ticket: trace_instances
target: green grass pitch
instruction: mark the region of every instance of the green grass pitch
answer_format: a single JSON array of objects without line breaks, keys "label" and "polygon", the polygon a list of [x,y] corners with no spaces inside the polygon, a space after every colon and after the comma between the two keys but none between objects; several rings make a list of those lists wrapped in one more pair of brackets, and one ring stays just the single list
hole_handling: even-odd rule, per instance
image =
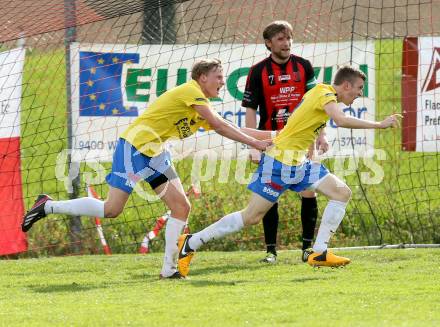
[{"label": "green grass pitch", "polygon": [[263,252],[198,252],[194,258],[189,280],[165,281],[158,279],[163,254],[98,256],[86,256],[0,261],[0,326],[257,326],[438,326],[440,322],[440,271],[438,267],[438,249],[407,249],[402,250],[340,251],[336,253],[350,257],[354,261],[348,267],[337,269],[315,269],[301,262],[299,251],[280,251],[278,264],[273,266],[261,264],[257,261],[263,256]]}]

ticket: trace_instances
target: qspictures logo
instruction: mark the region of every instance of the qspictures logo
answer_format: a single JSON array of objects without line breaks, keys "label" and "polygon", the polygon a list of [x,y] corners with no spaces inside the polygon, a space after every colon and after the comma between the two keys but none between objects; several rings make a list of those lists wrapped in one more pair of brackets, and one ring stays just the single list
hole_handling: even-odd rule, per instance
[{"label": "qspictures logo", "polygon": [[440,47],[434,47],[431,62],[429,69],[422,87],[422,92],[427,92],[435,89],[439,87],[440,87]]}]

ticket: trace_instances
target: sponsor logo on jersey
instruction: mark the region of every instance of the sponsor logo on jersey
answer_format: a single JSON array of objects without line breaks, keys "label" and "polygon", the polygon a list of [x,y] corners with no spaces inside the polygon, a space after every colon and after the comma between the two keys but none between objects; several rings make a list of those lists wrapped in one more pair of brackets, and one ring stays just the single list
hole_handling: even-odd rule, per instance
[{"label": "sponsor logo on jersey", "polygon": [[280,194],[279,192],[275,191],[269,187],[265,186],[264,187],[262,191],[267,194],[274,197],[278,197]]},{"label": "sponsor logo on jersey", "polygon": [[290,113],[285,109],[279,109],[276,115],[277,120],[278,119],[286,119],[290,117]]},{"label": "sponsor logo on jersey", "polygon": [[281,94],[286,93],[290,93],[294,91],[295,90],[295,86],[290,86],[288,87],[280,87],[280,92]]},{"label": "sponsor logo on jersey", "polygon": [[173,124],[175,125],[180,139],[182,139],[192,135],[192,132],[190,128],[190,122],[189,122],[187,117],[184,118],[180,120]]},{"label": "sponsor logo on jersey", "polygon": [[279,81],[286,81],[291,80],[291,75],[287,74],[285,75],[281,75],[278,77]]},{"label": "sponsor logo on jersey", "polygon": [[195,98],[195,101],[198,101],[207,102],[207,99],[205,98]]},{"label": "sponsor logo on jersey", "polygon": [[276,116],[272,118],[272,120],[278,123],[279,122],[286,123],[288,118],[290,117],[291,113],[286,109],[281,109],[277,111]]}]

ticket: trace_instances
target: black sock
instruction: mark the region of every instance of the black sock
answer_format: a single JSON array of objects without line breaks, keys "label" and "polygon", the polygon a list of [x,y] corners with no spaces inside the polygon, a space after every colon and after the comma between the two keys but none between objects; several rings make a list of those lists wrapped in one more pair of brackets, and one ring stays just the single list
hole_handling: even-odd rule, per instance
[{"label": "black sock", "polygon": [[301,215],[302,229],[303,227],[302,238],[303,241],[302,248],[304,250],[311,247],[314,237],[317,218],[318,213],[317,202],[316,198],[302,198]]},{"label": "black sock", "polygon": [[275,255],[275,256],[277,255],[276,246],[274,245],[267,245],[267,253],[271,253]]},{"label": "black sock", "polygon": [[279,220],[278,209],[278,203],[275,203],[271,208],[266,214],[263,219],[263,224],[265,240],[266,245],[267,249],[267,252],[276,255],[277,232]]}]

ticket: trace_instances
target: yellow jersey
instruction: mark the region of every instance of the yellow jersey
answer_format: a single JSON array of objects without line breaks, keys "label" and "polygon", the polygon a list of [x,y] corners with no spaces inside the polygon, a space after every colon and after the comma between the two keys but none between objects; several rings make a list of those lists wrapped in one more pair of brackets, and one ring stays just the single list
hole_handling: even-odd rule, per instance
[{"label": "yellow jersey", "polygon": [[218,113],[212,109],[209,99],[203,93],[200,86],[195,80],[191,80],[166,92],[157,98],[138,118],[134,120],[124,132],[119,136],[131,144],[140,152],[150,157],[160,154],[164,149],[164,144],[167,140],[174,139],[183,139],[195,133],[201,127],[207,130],[212,129],[204,118],[199,115],[192,105],[204,105],[209,107],[214,113],[218,115]]},{"label": "yellow jersey", "polygon": [[325,127],[329,117],[325,111],[323,106],[332,101],[337,102],[336,91],[332,86],[324,84],[318,84],[305,94],[297,107],[289,118],[286,125],[274,140],[274,146],[267,151],[267,155],[289,166],[295,166],[300,164],[305,160],[309,147],[314,143],[320,132]]}]

